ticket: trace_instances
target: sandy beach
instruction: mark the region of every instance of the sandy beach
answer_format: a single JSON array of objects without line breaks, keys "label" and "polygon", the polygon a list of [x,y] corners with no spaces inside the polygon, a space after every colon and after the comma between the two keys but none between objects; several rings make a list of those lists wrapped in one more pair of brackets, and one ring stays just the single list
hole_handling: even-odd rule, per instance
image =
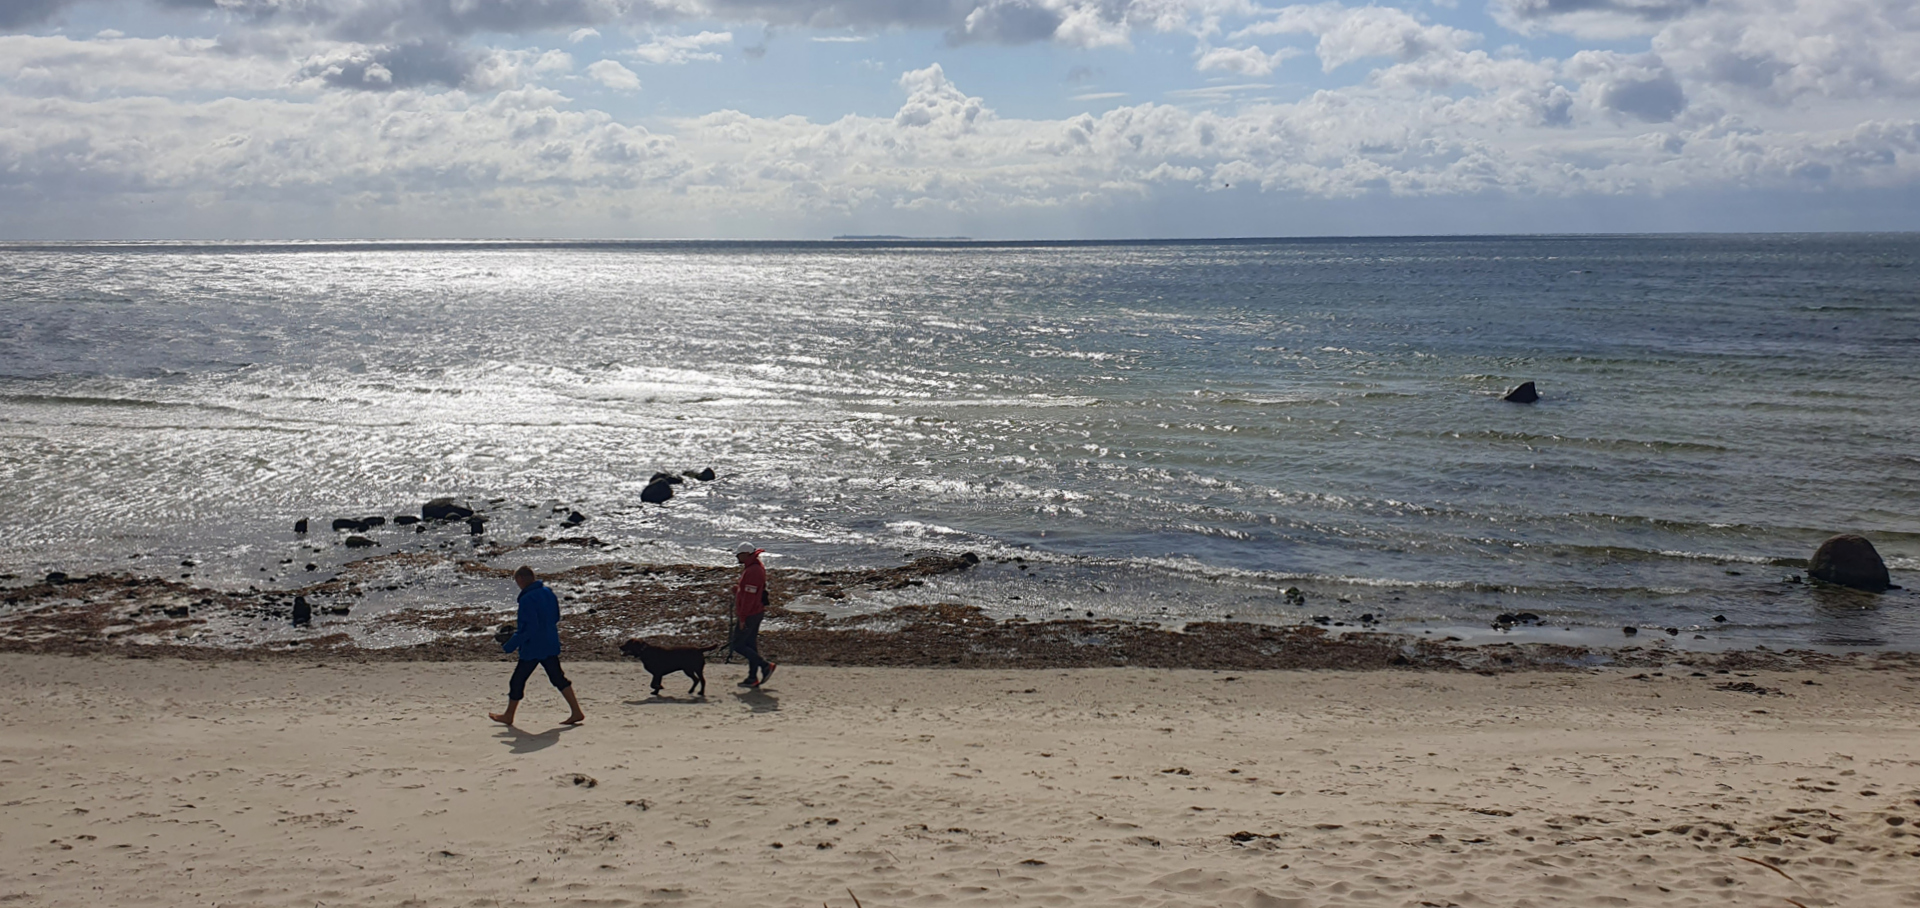
[{"label": "sandy beach", "polygon": [[1830,670],[1730,672],[1620,668],[1567,672],[1227,672],[1153,669],[995,670],[789,667],[764,691],[733,688],[736,665],[714,668],[712,697],[650,699],[637,666],[583,662],[571,668],[590,721],[563,730],[561,700],[537,678],[516,731],[488,724],[483,714],[502,705],[507,663],[211,662],[8,654],[0,667],[0,900],[10,905],[791,905],[795,906],[1076,905],[1415,906],[1920,904],[1919,668],[1910,657],[1865,658]]}]

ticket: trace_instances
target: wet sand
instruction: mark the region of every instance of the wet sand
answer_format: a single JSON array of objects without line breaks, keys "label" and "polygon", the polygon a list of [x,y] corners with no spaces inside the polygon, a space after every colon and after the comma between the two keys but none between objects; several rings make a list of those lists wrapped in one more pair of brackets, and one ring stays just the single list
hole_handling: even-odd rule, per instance
[{"label": "wet sand", "polygon": [[738,667],[714,666],[710,698],[650,698],[637,665],[579,661],[569,667],[590,717],[585,727],[560,729],[561,699],[536,676],[517,731],[490,725],[482,714],[502,705],[508,663],[223,658],[215,661],[8,653],[0,663],[0,900],[10,905],[773,905],[777,906],[1090,905],[1169,906],[1920,905],[1920,666],[1909,656],[1864,657],[1796,671],[1694,669],[1676,664],[1551,672],[1078,670],[785,667],[762,692],[732,687]]}]

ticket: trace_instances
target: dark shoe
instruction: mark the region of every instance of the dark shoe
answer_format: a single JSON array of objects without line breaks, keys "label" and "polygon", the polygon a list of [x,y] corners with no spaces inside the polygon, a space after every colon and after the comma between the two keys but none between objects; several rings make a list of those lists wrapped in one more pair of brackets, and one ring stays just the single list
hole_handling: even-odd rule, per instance
[{"label": "dark shoe", "polygon": [[760,683],[756,678],[750,677],[738,683],[737,686],[746,687],[757,687]]},{"label": "dark shoe", "polygon": [[771,679],[771,676],[777,667],[774,663],[768,662],[763,671],[760,683],[764,684]]}]

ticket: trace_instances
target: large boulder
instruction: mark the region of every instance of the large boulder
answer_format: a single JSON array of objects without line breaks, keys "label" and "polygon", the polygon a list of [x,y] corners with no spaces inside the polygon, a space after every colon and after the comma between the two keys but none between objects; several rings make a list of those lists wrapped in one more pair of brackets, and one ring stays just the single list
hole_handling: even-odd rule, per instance
[{"label": "large boulder", "polygon": [[430,521],[441,520],[464,520],[474,515],[473,510],[458,504],[450,497],[432,499],[421,507],[421,519]]},{"label": "large boulder", "polygon": [[640,497],[643,502],[654,504],[664,503],[673,496],[672,484],[664,481],[655,481],[647,485],[641,493]]},{"label": "large boulder", "polygon": [[1504,401],[1527,404],[1535,403],[1540,398],[1534,382],[1528,381],[1518,386],[1503,397]]},{"label": "large boulder", "polygon": [[1870,541],[1861,536],[1843,533],[1827,539],[1818,547],[1809,564],[1808,574],[1816,579],[1839,585],[1876,592],[1885,591],[1891,587],[1890,577],[1884,562]]},{"label": "large boulder", "polygon": [[364,520],[352,518],[339,518],[332,521],[332,529],[337,532],[342,531],[357,533],[365,532],[371,527]]}]

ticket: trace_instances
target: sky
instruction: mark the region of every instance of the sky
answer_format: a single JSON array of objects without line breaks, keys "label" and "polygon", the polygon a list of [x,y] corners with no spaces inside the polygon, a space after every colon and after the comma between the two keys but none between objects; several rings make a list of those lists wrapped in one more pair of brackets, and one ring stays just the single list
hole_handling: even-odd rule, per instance
[{"label": "sky", "polygon": [[0,0],[0,239],[611,238],[816,239],[851,233],[991,239],[1920,229],[1920,4],[1910,0],[1422,0],[1288,4],[1230,0]]}]

